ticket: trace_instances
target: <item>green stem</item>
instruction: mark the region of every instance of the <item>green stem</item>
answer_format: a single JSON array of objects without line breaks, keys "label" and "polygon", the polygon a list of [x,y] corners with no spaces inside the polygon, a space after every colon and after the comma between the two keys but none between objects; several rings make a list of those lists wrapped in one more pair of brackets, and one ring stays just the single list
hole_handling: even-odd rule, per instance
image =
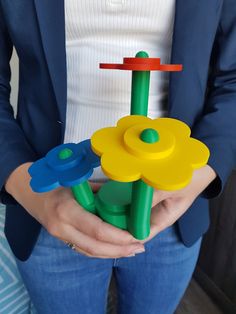
[{"label": "green stem", "polygon": [[[142,115],[147,116],[148,108],[149,87],[150,83],[150,71],[133,71],[132,74],[132,80],[131,101],[131,115]],[[148,58],[148,54],[145,52],[141,51],[136,54],[136,57],[143,58]]]},{"label": "green stem", "polygon": [[[76,200],[83,208],[92,213],[96,213],[96,211],[94,201],[94,196],[90,185],[89,185],[88,181],[86,181],[82,183],[71,187],[72,192]],[[59,152],[58,157],[61,160],[66,160],[72,156],[73,155],[73,151],[72,150],[68,148],[64,148]]]},{"label": "green stem", "polygon": [[84,182],[71,188],[73,194],[76,200],[83,208],[92,213],[96,213],[96,210],[94,202],[94,195],[90,185],[87,180]]},{"label": "green stem", "polygon": [[[139,180],[133,183],[132,196],[132,201],[130,207],[130,213],[128,227],[129,232],[136,238],[141,240],[147,238],[150,232],[150,220],[152,204],[153,194],[154,189],[150,186],[145,183],[141,180]],[[149,96],[150,76],[150,71],[133,71],[132,76],[131,106],[131,115],[142,115],[147,116],[148,112],[148,100]],[[141,51],[136,54],[136,57],[143,58],[148,58],[148,53]]]},{"label": "green stem", "polygon": [[129,232],[137,239],[142,240],[148,237],[150,233],[150,221],[152,204],[153,194],[154,189],[150,186],[146,184],[141,180],[139,180],[133,183],[132,200],[130,210],[130,214],[128,228]]}]

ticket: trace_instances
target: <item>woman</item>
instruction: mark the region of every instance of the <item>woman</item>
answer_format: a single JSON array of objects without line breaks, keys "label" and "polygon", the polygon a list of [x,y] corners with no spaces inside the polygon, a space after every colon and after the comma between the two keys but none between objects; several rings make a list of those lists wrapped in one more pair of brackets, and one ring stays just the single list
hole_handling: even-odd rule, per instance
[{"label": "woman", "polygon": [[[133,2],[122,0],[93,1],[59,0],[9,1],[0,1],[0,162],[1,200],[7,204],[5,232],[17,260],[20,271],[34,303],[39,313],[104,313],[108,284],[113,270],[118,288],[118,313],[173,313],[189,282],[198,256],[202,234],[207,230],[209,222],[207,204],[207,199],[218,195],[235,163],[236,135],[234,124],[236,116],[236,17],[233,0],[200,0],[137,1]],[[193,180],[185,189],[175,192],[155,191],[151,225],[151,235],[145,243],[140,243],[129,234],[105,223],[76,204],[70,192],[65,188],[39,195],[32,192],[29,186],[28,168],[33,161],[44,155],[53,147],[61,143],[71,141],[77,142],[91,136],[92,132],[102,126],[113,125],[118,118],[128,113],[130,91],[127,73],[102,72],[97,68],[99,62],[116,62],[124,56],[132,56],[139,50],[147,50],[152,57],[161,57],[163,62],[181,63],[185,67],[183,72],[170,75],[159,74],[153,75],[149,101],[150,115],[154,117],[166,115],[185,121],[192,128],[192,135],[206,143],[212,153],[207,166],[194,172]],[[18,112],[15,120],[9,103],[10,81],[9,61],[13,44],[19,56],[20,70]],[[98,171],[92,179],[100,183],[104,178]],[[92,188],[96,191],[100,185],[91,182]],[[72,243],[73,250],[66,246],[65,242]]]}]

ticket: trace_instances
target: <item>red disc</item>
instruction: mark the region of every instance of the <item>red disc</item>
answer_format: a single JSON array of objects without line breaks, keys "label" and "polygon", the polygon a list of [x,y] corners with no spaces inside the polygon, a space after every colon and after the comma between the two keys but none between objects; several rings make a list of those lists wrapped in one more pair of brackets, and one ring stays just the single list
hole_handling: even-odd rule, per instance
[{"label": "red disc", "polygon": [[117,64],[114,64],[100,63],[99,67],[102,69],[120,69],[119,66],[121,65]]},{"label": "red disc", "polygon": [[137,58],[139,57],[129,58],[125,57],[123,60],[123,63],[126,64],[138,64],[155,65],[160,65],[160,60],[161,62],[160,58]]},{"label": "red disc", "polygon": [[141,71],[166,71],[171,72],[178,71],[182,71],[182,65],[174,64],[160,64],[161,61],[160,58],[150,58],[130,57],[125,57],[123,60],[123,64],[118,64],[102,63],[100,64],[100,68],[105,69],[118,69],[122,70]]},{"label": "red disc", "polygon": [[100,68],[105,69],[115,69],[126,70],[141,71],[145,71],[160,70],[160,64],[137,64],[133,63],[129,64],[109,64],[101,63],[100,66]]},{"label": "red disc", "polygon": [[160,71],[176,72],[181,71],[183,70],[183,66],[180,64],[161,64],[160,67]]}]

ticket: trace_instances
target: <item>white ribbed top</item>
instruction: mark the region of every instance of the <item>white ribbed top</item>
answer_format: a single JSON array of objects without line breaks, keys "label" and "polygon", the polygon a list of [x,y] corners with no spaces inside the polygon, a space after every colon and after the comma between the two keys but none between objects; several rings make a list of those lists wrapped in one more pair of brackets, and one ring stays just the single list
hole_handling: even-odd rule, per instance
[{"label": "white ribbed top", "polygon": [[[132,57],[139,51],[143,50],[147,51],[150,57],[161,57],[162,63],[169,63],[171,51],[175,4],[175,0],[96,0],[65,0],[65,7],[66,46],[67,64],[67,110],[65,138],[64,142],[78,142],[84,139],[90,138],[94,131],[102,127],[115,125],[118,119],[123,116],[129,114],[130,108],[131,72],[115,70],[99,70],[99,63],[123,63],[123,56]],[[151,77],[149,104],[149,117],[157,117],[165,115],[169,73],[152,72]],[[102,179],[101,171],[97,171],[93,178]]]}]

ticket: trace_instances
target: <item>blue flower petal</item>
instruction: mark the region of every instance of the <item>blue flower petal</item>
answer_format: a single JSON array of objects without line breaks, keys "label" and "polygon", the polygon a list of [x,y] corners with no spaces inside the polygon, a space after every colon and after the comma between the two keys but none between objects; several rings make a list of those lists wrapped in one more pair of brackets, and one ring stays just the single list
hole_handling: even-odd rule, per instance
[{"label": "blue flower petal", "polygon": [[100,157],[98,156],[92,151],[91,146],[91,142],[89,139],[82,142],[80,143],[83,144],[84,148],[86,152],[86,160],[90,165],[90,167],[95,168],[99,166],[100,166]]},{"label": "blue flower petal", "polygon": [[44,171],[44,169],[47,173],[47,166],[45,158],[42,158],[38,160],[32,164],[28,170],[28,171],[31,176],[35,176],[36,175],[42,171]]},{"label": "blue flower petal", "polygon": [[60,186],[60,185],[57,179],[51,171],[48,171],[47,175],[46,173],[38,174],[33,176],[30,182],[30,185],[33,191],[38,193],[51,191],[52,190]]},{"label": "blue flower petal", "polygon": [[[60,186],[68,186],[70,187],[81,183],[85,181],[92,175],[94,167],[98,167],[100,164],[100,157],[93,153],[91,146],[90,140],[86,140],[77,144],[69,143],[60,145],[51,150],[45,157],[37,161],[29,168],[29,172],[32,178],[30,185],[35,192],[46,192],[54,189]],[[59,153],[66,148],[72,150],[73,154],[66,159],[59,159]]]},{"label": "blue flower petal", "polygon": [[74,169],[70,169],[60,175],[59,181],[61,185],[61,186],[65,186],[69,187],[77,185],[84,182],[85,181],[91,176],[93,172],[93,168],[90,168],[88,164],[84,163],[79,166],[80,167],[75,167]]}]

